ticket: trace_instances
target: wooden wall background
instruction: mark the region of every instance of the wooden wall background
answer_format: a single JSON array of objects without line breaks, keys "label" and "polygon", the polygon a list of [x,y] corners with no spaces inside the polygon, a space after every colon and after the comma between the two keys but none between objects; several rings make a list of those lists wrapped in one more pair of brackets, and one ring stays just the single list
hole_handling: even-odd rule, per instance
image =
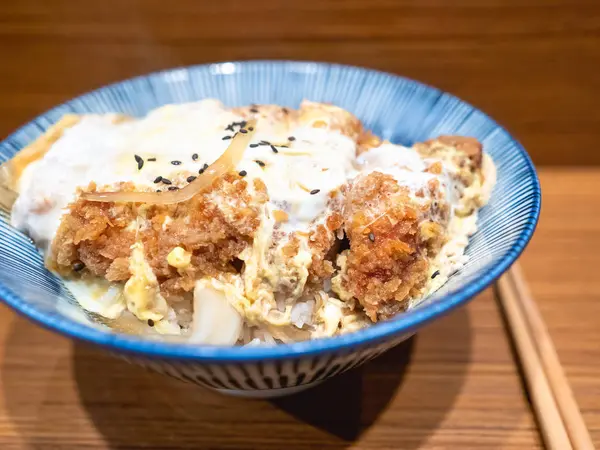
[{"label": "wooden wall background", "polygon": [[412,77],[446,90],[476,105],[505,125],[529,150],[537,164],[599,164],[600,104],[600,0],[205,0],[0,0],[0,136],[5,136],[21,124],[54,105],[93,88],[128,77],[168,67],[224,60],[272,58],[329,61],[366,66]]}]

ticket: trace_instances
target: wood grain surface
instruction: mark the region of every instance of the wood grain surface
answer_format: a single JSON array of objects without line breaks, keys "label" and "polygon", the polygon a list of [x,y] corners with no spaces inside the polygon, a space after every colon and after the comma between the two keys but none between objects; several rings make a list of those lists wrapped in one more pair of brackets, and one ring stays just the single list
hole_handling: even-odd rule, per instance
[{"label": "wood grain surface", "polygon": [[230,398],[135,367],[98,351],[51,334],[15,316],[4,307],[0,307],[0,372],[2,387],[0,403],[0,449],[90,448],[213,449],[362,449],[481,448],[530,449],[540,446],[537,429],[526,402],[492,294],[489,290],[469,306],[434,324],[410,341],[364,367],[341,376],[313,390],[297,396],[270,402]]},{"label": "wood grain surface", "polygon": [[[341,376],[303,394],[276,401],[253,401],[226,397],[140,369],[93,349],[42,330],[0,306],[0,449],[96,449],[129,448],[173,449],[184,448],[217,449],[415,449],[470,448],[524,449],[539,448],[541,444],[492,290],[488,290],[468,305],[427,327],[411,340],[360,369]],[[542,218],[534,240],[522,258],[524,270],[542,310],[593,439],[600,445],[600,301],[600,278],[594,273],[600,262],[600,211],[590,205],[600,205],[600,170],[543,169],[541,175],[544,197]]]},{"label": "wood grain surface", "polygon": [[524,274],[539,305],[586,422],[596,446],[600,447],[600,280],[597,272],[600,265],[600,169],[546,169],[541,171],[541,178],[543,197],[541,219],[534,238],[522,258]]},{"label": "wood grain surface", "polygon": [[227,60],[272,58],[329,61],[365,66],[405,75],[447,90],[488,112],[524,143],[538,164],[600,164],[600,153],[596,150],[600,116],[600,77],[596,76],[600,61],[600,1],[594,0],[258,0],[247,2],[232,0],[18,0],[0,0],[0,137],[8,133],[45,110],[83,92],[128,77],[175,66]]}]

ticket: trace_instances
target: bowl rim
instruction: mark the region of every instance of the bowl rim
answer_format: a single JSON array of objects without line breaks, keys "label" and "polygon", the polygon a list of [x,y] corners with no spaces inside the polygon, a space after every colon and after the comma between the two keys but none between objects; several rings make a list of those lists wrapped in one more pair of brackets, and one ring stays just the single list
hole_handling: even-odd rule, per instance
[{"label": "bowl rim", "polygon": [[533,182],[533,201],[527,222],[512,247],[505,252],[498,262],[479,278],[461,287],[455,291],[442,296],[434,302],[407,312],[390,321],[380,322],[361,330],[344,335],[271,346],[217,346],[195,345],[154,340],[97,329],[63,316],[48,316],[28,303],[0,282],[0,299],[20,314],[45,328],[82,341],[92,343],[116,352],[163,359],[218,363],[240,363],[314,356],[318,354],[338,352],[350,352],[412,333],[421,326],[448,313],[471,299],[485,289],[515,262],[529,242],[538,223],[541,207],[541,190],[536,171],[530,157],[522,145],[502,126],[485,113],[457,97],[427,84],[399,75],[374,69],[342,64],[311,61],[283,60],[238,60],[176,67],[121,80],[84,93],[50,109],[20,127],[0,142],[9,141],[32,124],[71,103],[86,97],[109,91],[121,85],[184,70],[210,69],[215,72],[224,66],[230,70],[232,64],[235,72],[256,66],[273,65],[292,68],[310,65],[321,70],[335,68],[345,70],[358,70],[372,74],[387,75],[444,96],[471,108],[495,125],[510,138],[515,148],[525,160],[528,176]]}]

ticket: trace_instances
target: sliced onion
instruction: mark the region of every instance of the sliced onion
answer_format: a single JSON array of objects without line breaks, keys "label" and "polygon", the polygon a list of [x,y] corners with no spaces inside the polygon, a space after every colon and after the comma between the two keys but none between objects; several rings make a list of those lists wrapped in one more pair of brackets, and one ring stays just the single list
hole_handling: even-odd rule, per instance
[{"label": "sliced onion", "polygon": [[211,186],[216,179],[224,175],[235,168],[242,159],[244,153],[256,129],[256,120],[249,120],[246,125],[247,134],[237,133],[224,153],[200,175],[192,182],[180,190],[161,192],[125,192],[121,191],[113,192],[87,192],[82,194],[82,198],[89,201],[106,202],[140,203],[157,204],[168,204],[179,203],[190,199],[205,189]]}]

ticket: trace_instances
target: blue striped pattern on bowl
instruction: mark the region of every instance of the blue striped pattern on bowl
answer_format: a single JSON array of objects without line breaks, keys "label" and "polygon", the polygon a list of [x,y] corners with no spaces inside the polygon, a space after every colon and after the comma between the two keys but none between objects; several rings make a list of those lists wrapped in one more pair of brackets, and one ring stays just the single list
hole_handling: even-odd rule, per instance
[{"label": "blue striped pattern on bowl", "polygon": [[116,334],[93,322],[78,307],[61,282],[44,268],[42,258],[29,240],[8,225],[6,215],[0,217],[0,295],[7,304],[44,326],[72,337],[98,344],[127,359],[178,378],[232,393],[266,396],[287,394],[364,362],[397,344],[426,323],[462,304],[486,287],[513,263],[532,236],[540,211],[540,188],[532,163],[523,148],[508,133],[485,114],[455,97],[415,81],[390,74],[354,67],[307,62],[254,61],[250,62],[231,62],[175,69],[136,78],[105,87],[72,100],[45,113],[17,131],[0,144],[0,160],[4,161],[33,140],[65,113],[118,112],[139,116],[163,104],[189,102],[209,97],[221,99],[228,107],[256,103],[273,103],[296,108],[302,99],[332,103],[351,111],[374,133],[395,143],[407,145],[443,134],[469,135],[478,138],[497,164],[498,182],[489,205],[481,211],[478,231],[468,247],[469,262],[441,289],[415,309],[394,319],[349,335],[279,346],[222,348],[169,343]]}]

